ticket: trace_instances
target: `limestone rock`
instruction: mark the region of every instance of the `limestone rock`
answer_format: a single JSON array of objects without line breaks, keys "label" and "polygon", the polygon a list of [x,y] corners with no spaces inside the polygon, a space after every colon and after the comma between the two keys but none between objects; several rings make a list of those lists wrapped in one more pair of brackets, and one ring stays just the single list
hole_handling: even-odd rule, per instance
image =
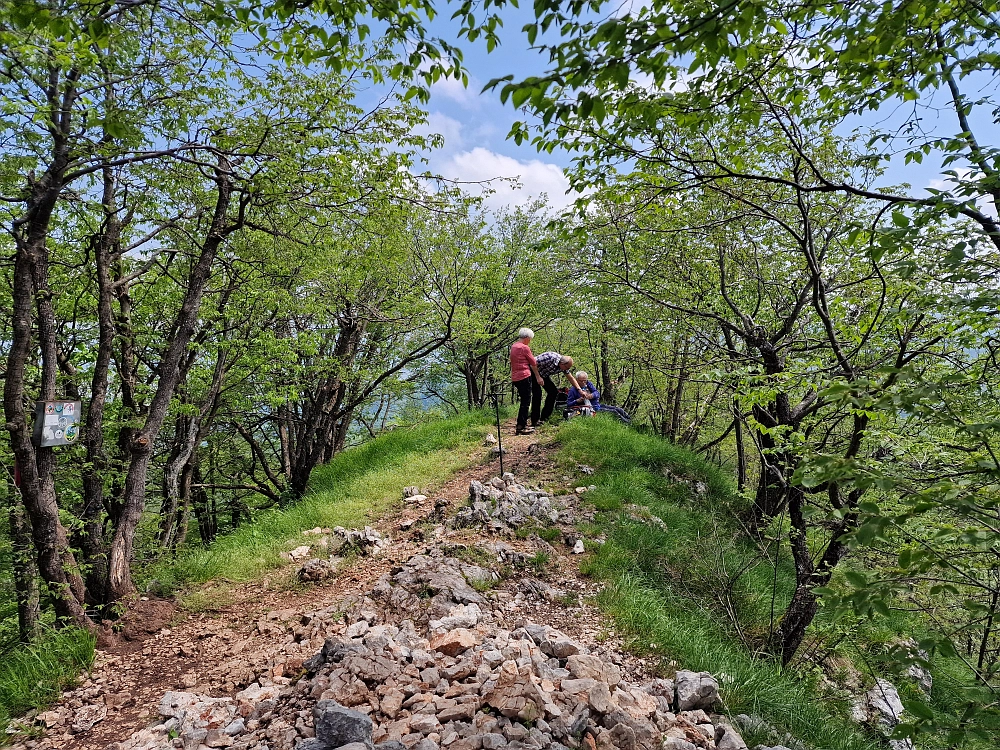
[{"label": "limestone rock", "polygon": [[707,672],[694,672],[681,670],[676,673],[675,683],[677,698],[677,707],[680,712],[693,709],[709,709],[719,701],[719,691],[718,682]]},{"label": "limestone rock", "polygon": [[282,558],[295,562],[309,557],[311,549],[309,545],[302,545],[289,551],[281,553]]},{"label": "limestone rock", "polygon": [[108,710],[105,703],[85,705],[77,709],[74,714],[71,726],[72,731],[76,733],[82,733],[90,730],[93,726],[107,717]]},{"label": "limestone rock", "polygon": [[477,625],[482,614],[482,610],[475,603],[467,605],[459,605],[450,610],[447,615],[439,620],[432,620],[429,624],[431,631],[449,631],[458,628],[462,628],[466,629],[473,628]]},{"label": "limestone rock", "polygon": [[453,657],[475,646],[478,641],[476,634],[472,631],[465,628],[456,628],[456,629],[434,636],[430,642],[430,648]]},{"label": "limestone rock", "polygon": [[334,749],[355,742],[361,743],[366,747],[371,744],[373,725],[371,718],[360,712],[347,708],[332,700],[319,700],[313,710],[316,738]]},{"label": "limestone rock", "polygon": [[329,561],[317,558],[307,560],[297,571],[297,578],[303,582],[317,582],[329,579],[336,575],[336,566]]},{"label": "limestone rock", "polygon": [[603,660],[596,656],[584,654],[575,654],[569,656],[566,661],[566,667],[574,677],[579,679],[586,678],[607,682],[610,687],[616,687],[621,681],[621,671],[617,665]]},{"label": "limestone rock", "polygon": [[515,661],[509,660],[502,664],[494,687],[483,696],[484,703],[494,708],[504,716],[530,722],[542,718],[544,711],[544,699],[530,678],[531,668],[527,665],[519,667]]},{"label": "limestone rock", "polygon": [[716,730],[714,738],[717,750],[748,750],[745,742],[739,732],[726,721],[722,720],[716,720],[715,725]]}]

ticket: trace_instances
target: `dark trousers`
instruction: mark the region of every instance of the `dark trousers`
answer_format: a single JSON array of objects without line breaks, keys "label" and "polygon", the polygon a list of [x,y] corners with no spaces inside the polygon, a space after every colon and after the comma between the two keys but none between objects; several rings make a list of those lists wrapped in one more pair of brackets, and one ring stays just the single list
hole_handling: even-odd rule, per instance
[{"label": "dark trousers", "polygon": [[557,387],[553,382],[550,377],[546,376],[543,379],[543,386],[546,393],[545,403],[539,415],[539,404],[537,400],[533,406],[532,413],[532,424],[537,425],[539,421],[545,421],[552,415],[556,401],[559,392]]},{"label": "dark trousers", "polygon": [[532,375],[527,378],[512,382],[519,396],[519,406],[516,424],[519,430],[527,426],[529,410],[531,410],[534,424],[537,424],[541,398],[541,388],[537,383]]}]

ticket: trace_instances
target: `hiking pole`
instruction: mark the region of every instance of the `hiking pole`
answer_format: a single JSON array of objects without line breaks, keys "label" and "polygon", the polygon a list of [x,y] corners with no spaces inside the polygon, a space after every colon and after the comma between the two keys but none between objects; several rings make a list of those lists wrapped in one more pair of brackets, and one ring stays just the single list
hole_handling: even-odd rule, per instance
[{"label": "hiking pole", "polygon": [[504,475],[504,453],[502,445],[502,436],[500,416],[499,405],[499,392],[495,390],[490,394],[494,402],[496,419],[497,433],[497,443],[499,452],[500,470],[500,475]]}]

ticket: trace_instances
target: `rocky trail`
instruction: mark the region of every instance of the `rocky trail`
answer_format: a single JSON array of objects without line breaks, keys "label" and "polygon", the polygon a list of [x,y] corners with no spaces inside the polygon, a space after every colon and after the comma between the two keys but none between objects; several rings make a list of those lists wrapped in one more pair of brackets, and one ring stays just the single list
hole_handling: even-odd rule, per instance
[{"label": "rocky trail", "polygon": [[[543,437],[512,435],[512,425],[505,426],[505,474],[500,478],[496,451],[485,445],[486,462],[461,472],[431,491],[403,487],[398,511],[361,530],[303,529],[302,545],[287,552],[292,564],[264,580],[225,589],[226,600],[198,614],[184,614],[164,600],[143,599],[118,638],[104,644],[90,673],[16,740],[16,750],[136,750],[228,748],[235,750],[419,750],[542,749],[745,750],[746,745],[726,716],[715,677],[678,669],[666,675],[656,673],[663,665],[628,654],[612,625],[591,602],[600,585],[578,572],[583,545],[575,529],[589,514],[579,498],[587,489],[587,466],[570,473],[558,470]],[[543,526],[559,530],[550,543],[527,531]]]}]

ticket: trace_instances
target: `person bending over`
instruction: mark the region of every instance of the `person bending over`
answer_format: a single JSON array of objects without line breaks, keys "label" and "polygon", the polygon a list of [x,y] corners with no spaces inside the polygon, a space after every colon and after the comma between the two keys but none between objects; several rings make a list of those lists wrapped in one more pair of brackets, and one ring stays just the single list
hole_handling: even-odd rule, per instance
[{"label": "person bending over", "polygon": [[541,421],[547,420],[553,412],[559,391],[552,378],[557,377],[560,373],[564,374],[574,387],[579,388],[579,384],[574,376],[570,371],[574,363],[572,357],[552,351],[537,355],[537,373],[541,376],[541,383],[546,393],[545,405],[539,410],[538,400],[533,403],[531,410],[532,425],[536,426]]}]

